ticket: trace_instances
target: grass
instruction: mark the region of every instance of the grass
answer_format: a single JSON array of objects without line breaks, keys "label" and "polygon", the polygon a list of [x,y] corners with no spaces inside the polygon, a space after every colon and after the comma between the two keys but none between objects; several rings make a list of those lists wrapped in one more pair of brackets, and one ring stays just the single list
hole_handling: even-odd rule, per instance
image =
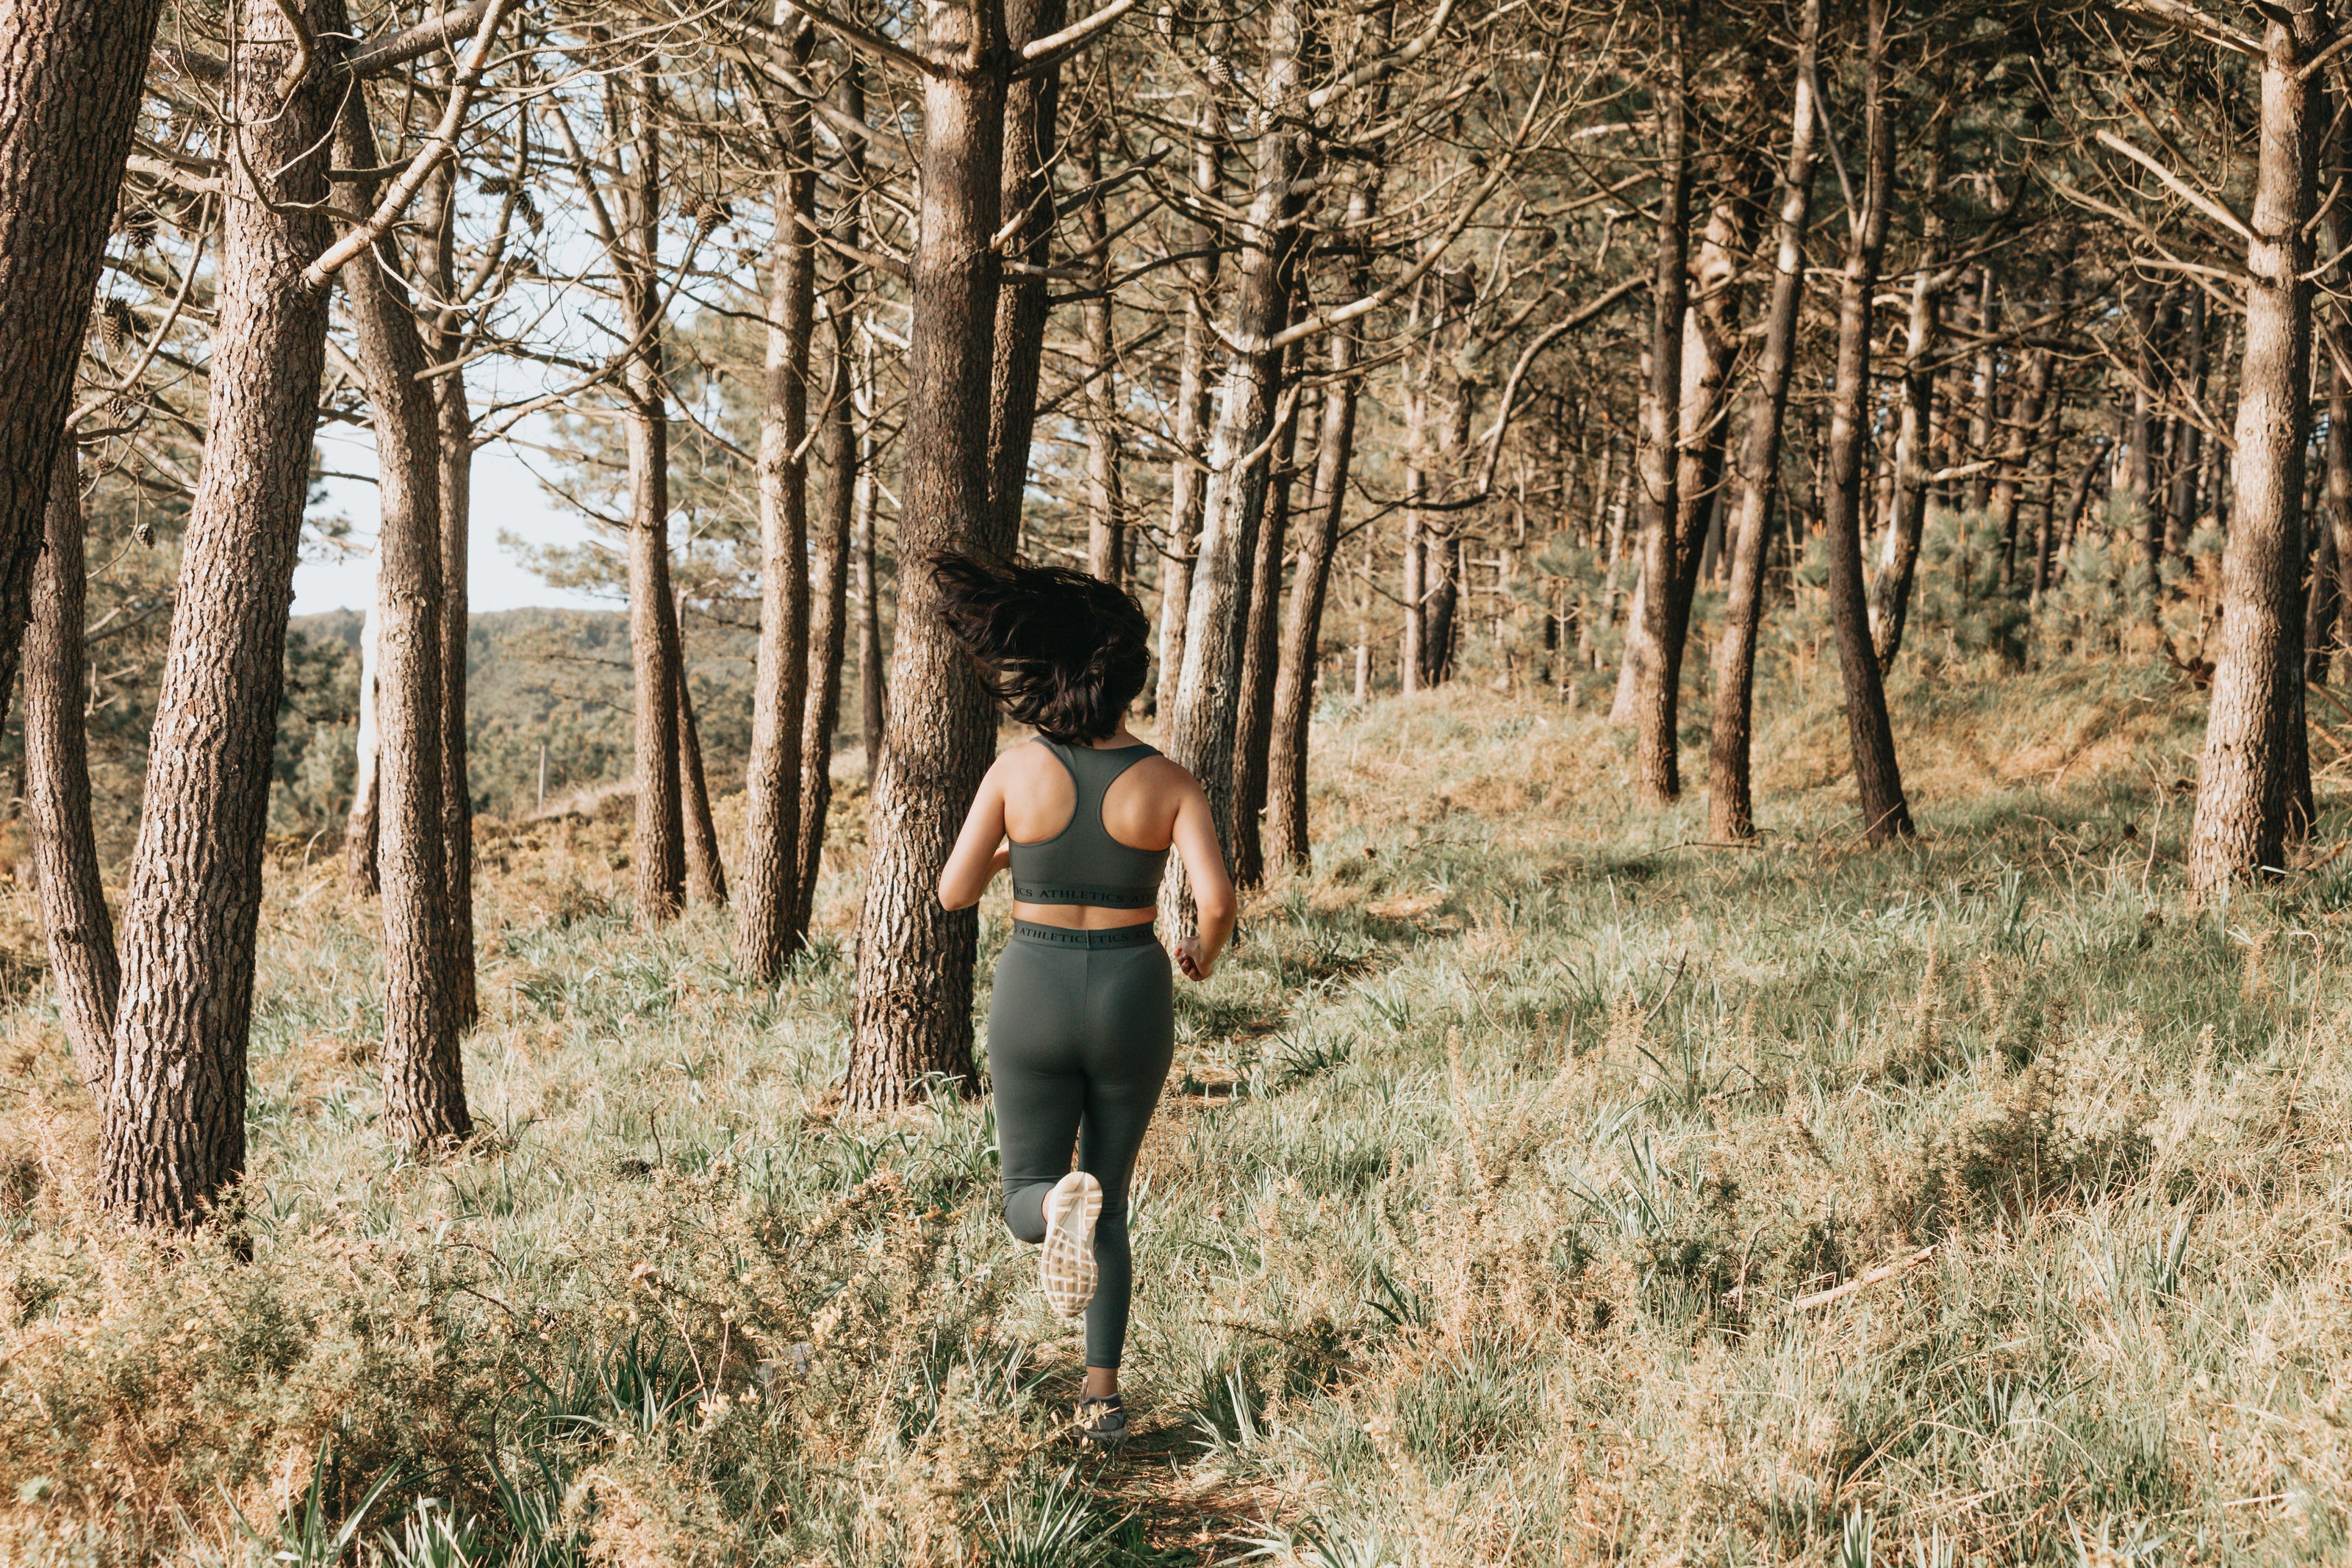
[{"label": "grass", "polygon": [[[45,989],[21,988],[0,1018],[0,1558],[16,1562],[1002,1564],[1725,1563],[2273,1563],[2344,1559],[2352,1455],[2352,996],[2337,976],[2352,882],[2336,861],[2219,908],[2190,908],[2179,874],[2200,703],[2150,664],[2011,674],[1955,666],[1895,683],[1920,843],[1873,853],[1856,843],[1832,674],[1814,668],[1776,696],[1760,747],[1763,848],[1704,846],[1704,802],[1637,809],[1623,745],[1596,707],[1468,690],[1324,716],[1315,869],[1268,887],[1214,983],[1181,995],[1179,1062],[1138,1178],[1130,1447],[1104,1460],[1068,1439],[1080,1351],[995,1215],[993,1127],[984,1101],[859,1122],[824,1110],[844,1062],[857,846],[846,839],[820,899],[821,939],[774,992],[732,976],[724,912],[700,910],[652,939],[629,933],[614,822],[541,823],[485,841],[483,1022],[467,1050],[479,1140],[442,1164],[404,1161],[376,1133],[373,914],[295,853],[272,872],[255,1035],[249,1265],[206,1239],[167,1253],[89,1209],[96,1133]],[[2322,844],[2344,832],[2344,802],[2323,798]]]}]

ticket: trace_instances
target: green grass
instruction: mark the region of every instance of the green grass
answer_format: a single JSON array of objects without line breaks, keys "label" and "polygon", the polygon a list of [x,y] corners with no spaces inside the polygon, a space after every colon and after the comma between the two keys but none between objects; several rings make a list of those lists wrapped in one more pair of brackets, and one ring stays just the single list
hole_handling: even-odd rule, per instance
[{"label": "green grass", "polygon": [[[486,1020],[467,1049],[479,1140],[444,1164],[405,1162],[375,1132],[375,930],[320,864],[274,873],[255,1035],[249,1265],[205,1240],[172,1255],[116,1232],[87,1205],[95,1135],[45,994],[0,1019],[0,1553],[21,1562],[329,1560],[344,1536],[384,1563],[1298,1563],[2326,1562],[2345,1554],[2352,1451],[2352,997],[2336,977],[2352,883],[2337,860],[2219,908],[2190,908],[2179,874],[2198,700],[2145,664],[2011,675],[1957,666],[1895,685],[1921,842],[1875,853],[1857,847],[1833,693],[1818,668],[1782,695],[1759,747],[1763,848],[1705,847],[1703,800],[1654,811],[1633,803],[1623,740],[1579,706],[1469,691],[1328,715],[1319,729],[1317,866],[1265,892],[1215,982],[1181,997],[1179,1061],[1138,1178],[1130,1448],[1105,1461],[1064,1431],[1079,1353],[995,1216],[993,1126],[984,1101],[859,1122],[826,1110],[845,1054],[856,846],[822,891],[823,939],[773,993],[731,975],[724,913],[701,909],[656,938],[629,932],[613,826],[556,823],[499,845],[482,904]],[[1934,1248],[1926,1258],[1817,1306],[1790,1305]],[[2326,790],[2317,862],[2347,824]]]}]

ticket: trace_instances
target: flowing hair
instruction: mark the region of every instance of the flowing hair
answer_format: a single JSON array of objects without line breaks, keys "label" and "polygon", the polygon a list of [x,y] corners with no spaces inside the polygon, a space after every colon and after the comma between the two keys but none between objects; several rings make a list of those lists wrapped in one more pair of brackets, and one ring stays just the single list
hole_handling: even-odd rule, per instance
[{"label": "flowing hair", "polygon": [[955,641],[978,667],[986,688],[1007,714],[1058,743],[1081,745],[1115,735],[1128,706],[1144,688],[1150,664],[1150,622],[1132,595],[1099,579],[1063,568],[991,564],[958,552],[940,551],[928,559],[941,601],[941,616]]}]

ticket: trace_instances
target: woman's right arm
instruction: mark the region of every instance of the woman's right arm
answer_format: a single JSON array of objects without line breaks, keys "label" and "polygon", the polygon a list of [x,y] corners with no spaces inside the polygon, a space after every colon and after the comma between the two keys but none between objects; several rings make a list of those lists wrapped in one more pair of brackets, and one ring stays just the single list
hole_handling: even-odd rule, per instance
[{"label": "woman's right arm", "polygon": [[1005,840],[1004,799],[1001,760],[983,779],[957,841],[940,873],[938,892],[943,908],[958,911],[977,904],[995,873],[1009,861],[1009,852],[1003,848]]},{"label": "woman's right arm", "polygon": [[1184,778],[1172,841],[1185,869],[1196,912],[1196,933],[1179,941],[1175,956],[1187,976],[1195,980],[1206,980],[1232,936],[1237,916],[1237,898],[1223,862],[1208,801],[1198,782],[1188,774]]}]

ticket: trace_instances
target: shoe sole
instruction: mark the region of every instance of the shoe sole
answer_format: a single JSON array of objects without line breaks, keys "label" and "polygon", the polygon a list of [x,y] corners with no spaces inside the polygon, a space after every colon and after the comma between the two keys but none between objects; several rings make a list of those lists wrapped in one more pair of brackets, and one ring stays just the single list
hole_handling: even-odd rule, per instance
[{"label": "shoe sole", "polygon": [[1083,1313],[1097,1291],[1098,1272],[1094,1252],[1094,1233],[1104,1198],[1098,1181],[1087,1172],[1073,1171],[1048,1194],[1044,1206],[1046,1230],[1040,1262],[1041,1285],[1049,1308],[1061,1317],[1075,1318]]}]

